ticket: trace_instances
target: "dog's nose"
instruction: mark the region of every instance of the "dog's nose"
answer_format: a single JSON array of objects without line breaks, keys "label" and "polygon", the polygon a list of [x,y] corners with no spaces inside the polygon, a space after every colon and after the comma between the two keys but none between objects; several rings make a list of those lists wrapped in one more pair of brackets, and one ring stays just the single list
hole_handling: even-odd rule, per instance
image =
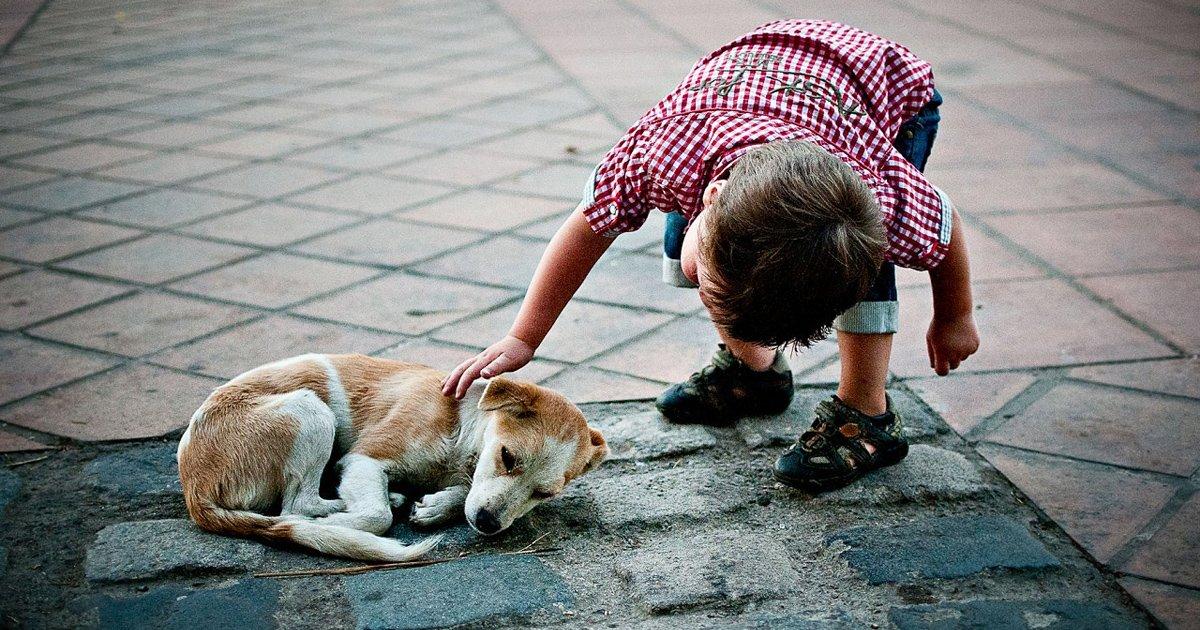
[{"label": "dog's nose", "polygon": [[475,514],[474,524],[477,530],[486,535],[494,534],[500,531],[501,525],[499,521],[495,515],[486,509],[481,509]]}]

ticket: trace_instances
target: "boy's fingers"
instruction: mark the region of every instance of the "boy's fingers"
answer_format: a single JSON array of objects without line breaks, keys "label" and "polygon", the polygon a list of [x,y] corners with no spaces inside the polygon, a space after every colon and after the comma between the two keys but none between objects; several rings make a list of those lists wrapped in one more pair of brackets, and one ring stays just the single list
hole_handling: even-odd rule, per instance
[{"label": "boy's fingers", "polygon": [[448,395],[453,391],[455,391],[462,375],[475,359],[473,356],[472,358],[460,363],[447,377],[443,382],[443,395]]},{"label": "boy's fingers", "polygon": [[487,378],[490,378],[499,373],[506,372],[510,362],[508,359],[507,355],[502,353],[485,366],[481,371],[481,375]]},{"label": "boy's fingers", "polygon": [[933,344],[931,340],[927,337],[927,352],[929,359],[929,364],[931,369],[935,369],[936,361],[936,352]]},{"label": "boy's fingers", "polygon": [[478,379],[482,370],[496,355],[489,351],[485,351],[476,357],[468,369],[464,372],[459,381],[456,391],[456,398],[462,399],[473,382]]}]

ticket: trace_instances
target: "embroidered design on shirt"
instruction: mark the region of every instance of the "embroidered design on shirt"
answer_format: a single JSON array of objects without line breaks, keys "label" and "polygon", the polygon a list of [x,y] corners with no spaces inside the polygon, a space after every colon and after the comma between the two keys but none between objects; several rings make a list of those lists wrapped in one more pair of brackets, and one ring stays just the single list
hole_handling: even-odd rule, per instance
[{"label": "embroidered design on shirt", "polygon": [[855,103],[832,82],[820,76],[797,71],[771,69],[782,57],[775,53],[740,51],[726,56],[725,59],[730,62],[729,66],[718,71],[723,72],[734,71],[733,76],[715,77],[707,78],[687,89],[694,92],[705,90],[711,90],[721,97],[728,97],[737,85],[745,82],[747,73],[766,73],[766,78],[781,83],[767,93],[794,94],[816,100],[830,102],[842,116],[859,116],[867,114],[859,104]]}]

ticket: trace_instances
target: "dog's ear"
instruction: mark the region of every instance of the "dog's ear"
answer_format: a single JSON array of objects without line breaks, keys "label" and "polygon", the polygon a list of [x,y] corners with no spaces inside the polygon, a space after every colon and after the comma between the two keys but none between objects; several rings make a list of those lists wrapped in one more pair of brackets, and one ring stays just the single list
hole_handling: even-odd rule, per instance
[{"label": "dog's ear", "polygon": [[494,378],[488,384],[478,404],[478,408],[482,411],[491,411],[504,410],[517,415],[523,415],[532,412],[533,397],[524,384],[504,378]]},{"label": "dog's ear", "polygon": [[595,468],[606,459],[609,454],[609,449],[601,432],[594,428],[589,427],[590,439],[590,444],[592,448],[592,453],[585,467],[583,472],[587,472]]}]

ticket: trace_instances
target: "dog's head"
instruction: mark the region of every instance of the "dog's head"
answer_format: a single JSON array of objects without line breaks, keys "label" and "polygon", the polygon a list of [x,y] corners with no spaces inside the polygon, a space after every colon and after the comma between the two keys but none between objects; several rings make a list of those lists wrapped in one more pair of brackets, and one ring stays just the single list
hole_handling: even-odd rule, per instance
[{"label": "dog's head", "polygon": [[487,416],[488,424],[465,507],[466,519],[476,531],[488,535],[500,532],[537,505],[559,494],[568,482],[597,466],[609,453],[602,433],[588,426],[581,411],[560,394],[535,385],[499,378],[489,383],[479,402],[479,409]]}]

